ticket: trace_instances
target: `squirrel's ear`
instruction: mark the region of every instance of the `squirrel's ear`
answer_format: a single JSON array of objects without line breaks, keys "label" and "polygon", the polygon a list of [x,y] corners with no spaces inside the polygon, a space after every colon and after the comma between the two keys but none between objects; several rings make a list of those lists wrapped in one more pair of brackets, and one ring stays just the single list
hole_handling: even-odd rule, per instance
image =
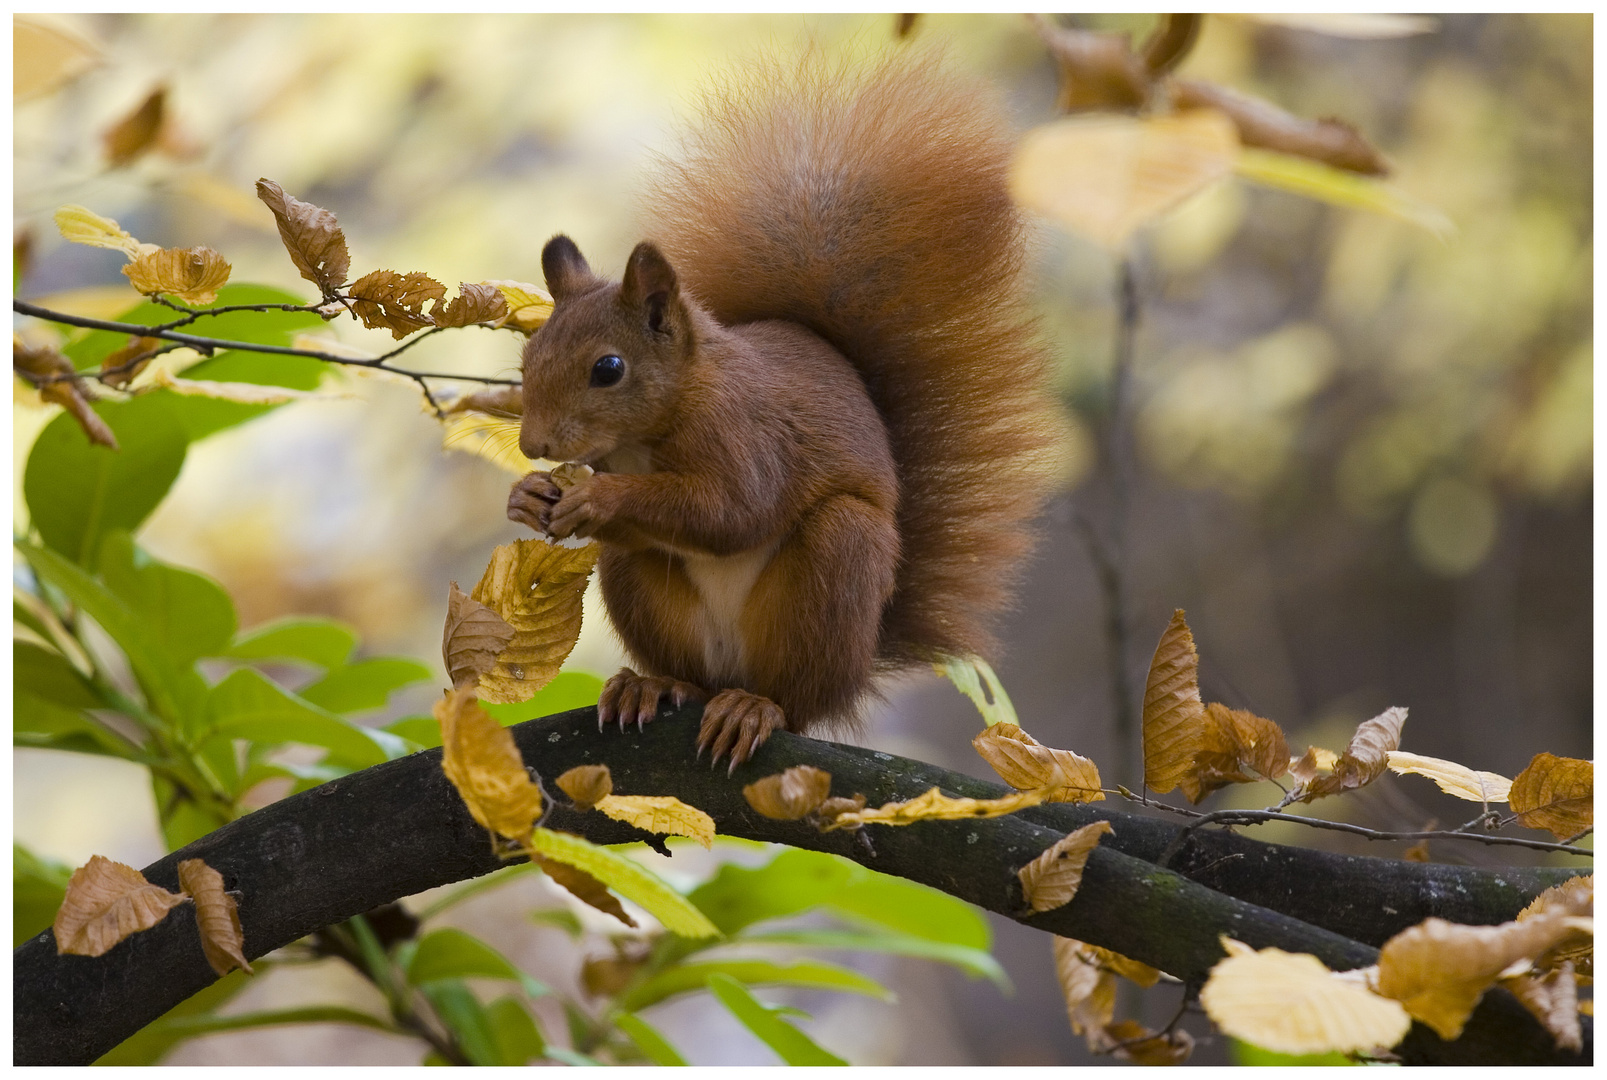
[{"label": "squirrel's ear", "polygon": [[621,289],[622,300],[631,307],[643,309],[649,329],[657,334],[667,331],[671,306],[678,296],[678,282],[675,272],[663,254],[651,243],[644,241],[636,246],[628,261]]},{"label": "squirrel's ear", "polygon": [[589,266],[572,240],[565,235],[559,234],[550,239],[543,248],[541,261],[547,288],[556,302],[594,279]]}]

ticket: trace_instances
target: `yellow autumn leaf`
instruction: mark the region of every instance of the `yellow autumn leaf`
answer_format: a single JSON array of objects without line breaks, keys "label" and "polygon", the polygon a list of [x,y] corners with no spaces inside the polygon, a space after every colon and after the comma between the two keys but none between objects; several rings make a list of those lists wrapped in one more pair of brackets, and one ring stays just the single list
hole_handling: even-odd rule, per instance
[{"label": "yellow autumn leaf", "polygon": [[696,906],[639,863],[604,847],[597,846],[580,837],[539,827],[533,831],[527,845],[528,852],[578,868],[647,910],[671,933],[690,938],[711,938],[720,936],[720,932]]},{"label": "yellow autumn leaf", "polygon": [[157,925],[173,907],[185,902],[188,898],[148,882],[140,872],[124,864],[96,855],[73,872],[52,926],[59,954],[101,956],[130,935]]},{"label": "yellow autumn leaf", "polygon": [[443,635],[443,659],[453,686],[476,686],[481,676],[494,668],[497,658],[513,639],[515,631],[494,610],[464,594],[454,580],[450,583],[448,610]]},{"label": "yellow autumn leaf", "polygon": [[987,728],[972,739],[973,747],[1006,782],[1019,790],[1041,790],[1047,802],[1068,802],[1079,803],[1103,800],[1102,784],[1095,762],[1069,751],[1056,749],[1042,745],[1014,724],[1002,722]]},{"label": "yellow autumn leaf", "polygon": [[534,285],[512,280],[489,280],[480,284],[497,289],[504,298],[508,311],[508,316],[501,326],[529,333],[539,328],[550,316],[554,308],[554,302],[546,291]]},{"label": "yellow autumn leaf", "polygon": [[1313,955],[1288,953],[1275,948],[1256,950],[1223,935],[1223,946],[1229,955],[1214,966],[1198,998],[1211,1019],[1231,1037],[1280,1053],[1302,1055],[1336,1052],[1347,1053],[1393,1046],[1406,1036],[1412,1020],[1401,1004],[1371,992],[1355,980],[1333,973]]},{"label": "yellow autumn leaf", "polygon": [[587,810],[612,793],[612,777],[607,765],[598,764],[573,767],[557,777],[555,783],[568,796],[578,809]]},{"label": "yellow autumn leaf", "polygon": [[476,412],[466,412],[446,419],[442,445],[448,449],[457,450],[478,456],[517,477],[523,477],[531,471],[531,462],[520,449],[519,440],[521,424],[518,419],[511,420]]},{"label": "yellow autumn leaf", "polygon": [[565,548],[532,538],[497,547],[482,577],[470,596],[494,610],[516,633],[492,670],[480,677],[479,693],[486,701],[513,704],[527,700],[554,678],[573,648],[580,632],[583,593],[600,551],[595,543],[578,548]]},{"label": "yellow autumn leaf", "polygon": [[[1565,916],[1590,916],[1593,910],[1593,876],[1579,876],[1544,891],[1518,914],[1517,921],[1526,921],[1559,913]],[[1548,970],[1564,963],[1571,963],[1579,974],[1588,977],[1593,975],[1593,933],[1578,929],[1573,930],[1534,961],[1538,970]]]},{"label": "yellow autumn leaf", "polygon": [[1036,912],[1052,910],[1070,902],[1078,892],[1087,860],[1103,835],[1113,831],[1108,821],[1099,821],[1075,830],[1047,849],[1018,872],[1018,877],[1029,906]]},{"label": "yellow autumn leaf", "polygon": [[1237,175],[1254,183],[1287,191],[1330,204],[1374,212],[1422,227],[1443,240],[1455,234],[1455,225],[1438,209],[1414,197],[1394,185],[1370,176],[1364,176],[1298,155],[1247,147],[1240,152],[1234,167]]},{"label": "yellow autumn leaf", "polygon": [[182,249],[163,248],[140,254],[121,270],[136,290],[145,295],[172,295],[194,306],[210,304],[230,278],[231,266],[217,251],[205,246]]},{"label": "yellow autumn leaf", "polygon": [[222,875],[199,858],[180,861],[177,869],[181,888],[194,902],[203,950],[209,964],[221,978],[236,966],[251,974],[252,969],[243,952],[243,933],[235,900],[225,890]]},{"label": "yellow autumn leaf", "polygon": [[982,657],[974,656],[949,658],[943,664],[933,664],[934,671],[945,677],[972,701],[982,715],[986,726],[1004,723],[1019,727],[1019,722],[1011,700],[990,665]]},{"label": "yellow autumn leaf", "polygon": [[1540,753],[1514,778],[1508,801],[1522,825],[1551,832],[1559,840],[1567,839],[1593,826],[1593,762]]},{"label": "yellow autumn leaf", "polygon": [[1001,816],[1044,802],[1042,792],[1022,791],[998,799],[982,800],[946,796],[935,786],[914,799],[889,803],[879,807],[840,813],[822,831],[872,824],[902,826],[925,820],[952,820],[986,818]]},{"label": "yellow autumn leaf", "polygon": [[1186,1031],[1180,1029],[1168,1033],[1154,1032],[1135,1020],[1125,1019],[1106,1026],[1105,1036],[1113,1042],[1112,1052],[1116,1057],[1143,1066],[1173,1066],[1182,1064],[1190,1057],[1194,1044],[1193,1037]]},{"label": "yellow autumn leaf", "polygon": [[[750,806],[763,816],[778,820],[800,820],[821,806],[830,796],[831,773],[812,766],[800,765],[744,786],[743,795]],[[862,801],[855,810],[864,807]]]},{"label": "yellow autumn leaf", "polygon": [[114,220],[101,216],[80,205],[64,205],[55,212],[54,220],[62,237],[70,242],[122,251],[131,261],[147,250],[155,250],[154,245],[143,245],[120,227]]},{"label": "yellow autumn leaf", "polygon": [[187,379],[174,374],[167,366],[153,366],[147,369],[150,377],[141,384],[164,388],[181,395],[203,397],[246,404],[262,405],[308,400],[328,400],[348,397],[352,395],[318,391],[303,390],[264,384]]},{"label": "yellow autumn leaf", "polygon": [[1398,774],[1414,774],[1424,776],[1434,781],[1440,790],[1464,800],[1488,804],[1506,802],[1512,781],[1497,774],[1475,770],[1451,761],[1399,751],[1390,751],[1387,755],[1388,768]]},{"label": "yellow autumn leaf", "polygon": [[1159,642],[1149,670],[1143,702],[1142,727],[1145,785],[1161,795],[1171,791],[1194,770],[1194,762],[1204,745],[1204,708],[1197,685],[1198,655],[1182,609],[1177,609]]},{"label": "yellow autumn leaf", "polygon": [[630,927],[635,928],[639,925],[625,910],[619,899],[612,894],[603,883],[582,869],[556,859],[550,859],[533,850],[527,850],[530,860],[537,866],[553,881],[577,899],[595,909],[618,919]]},{"label": "yellow autumn leaf", "polygon": [[1388,753],[1398,749],[1403,725],[1407,717],[1407,710],[1402,707],[1392,707],[1379,715],[1360,724],[1347,747],[1334,763],[1331,774],[1318,776],[1308,782],[1303,782],[1299,791],[1301,801],[1310,802],[1318,798],[1361,787],[1372,782],[1388,768]]},{"label": "yellow autumn leaf", "polygon": [[1136,231],[1232,172],[1240,149],[1235,127],[1228,117],[1213,109],[1193,109],[1175,114],[1142,118],[1106,115],[1070,117],[1034,128],[1023,138],[1011,171],[1010,186],[1016,201],[1119,253]]},{"label": "yellow autumn leaf", "polygon": [[462,394],[443,403],[443,411],[449,414],[468,412],[477,412],[503,419],[517,420],[522,416],[523,402],[521,385],[491,387]]},{"label": "yellow autumn leaf", "polygon": [[1052,943],[1056,974],[1066,1002],[1069,1022],[1074,1033],[1084,1036],[1091,1052],[1099,1053],[1107,1049],[1109,1041],[1103,1032],[1114,1016],[1116,977],[1099,962],[1091,946],[1077,940],[1055,936]]},{"label": "yellow autumn leaf", "polygon": [[715,834],[715,822],[708,814],[671,796],[631,796],[607,795],[596,802],[595,809],[612,818],[652,833],[686,836],[693,839],[706,848],[710,848]]},{"label": "yellow autumn leaf", "polygon": [[525,842],[542,810],[542,799],[539,787],[530,780],[511,732],[480,708],[471,689],[455,689],[433,707],[441,729],[443,750],[442,767],[474,817],[483,826],[504,837]]},{"label": "yellow autumn leaf", "polygon": [[1457,1039],[1482,994],[1516,962],[1536,958],[1572,932],[1568,914],[1558,911],[1495,926],[1467,926],[1432,917],[1393,936],[1379,951],[1377,992],[1402,1003],[1411,1015],[1434,1029],[1445,1040]]},{"label": "yellow autumn leaf", "polygon": [[1528,973],[1501,979],[1500,984],[1512,993],[1541,1023],[1554,1038],[1557,1047],[1577,1052],[1582,1049],[1582,1031],[1579,1019],[1578,985],[1572,964],[1566,963],[1543,974]]}]

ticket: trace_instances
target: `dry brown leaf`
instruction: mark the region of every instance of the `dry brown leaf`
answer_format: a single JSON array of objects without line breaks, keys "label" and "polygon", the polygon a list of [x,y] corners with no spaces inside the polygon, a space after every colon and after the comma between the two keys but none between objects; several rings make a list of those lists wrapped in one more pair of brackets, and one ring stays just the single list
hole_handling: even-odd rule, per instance
[{"label": "dry brown leaf", "polygon": [[480,678],[479,695],[490,702],[511,703],[526,701],[555,677],[579,636],[582,613],[582,597],[599,553],[598,544],[566,549],[534,538],[496,547],[486,571],[470,595],[492,609],[516,631],[513,639],[500,655],[496,666]]},{"label": "dry brown leaf", "polygon": [[1407,717],[1407,710],[1402,707],[1392,707],[1379,715],[1360,724],[1346,749],[1335,762],[1330,774],[1317,776],[1309,782],[1302,782],[1299,800],[1308,803],[1318,798],[1361,787],[1372,782],[1388,768],[1388,753],[1398,749],[1402,728]]},{"label": "dry brown leaf", "polygon": [[645,963],[645,958],[619,957],[603,957],[588,959],[581,968],[581,984],[585,992],[591,997],[612,997],[626,988]]},{"label": "dry brown leaf", "polygon": [[1426,863],[1432,861],[1426,839],[1407,848],[1402,854],[1403,861]]},{"label": "dry brown leaf", "polygon": [[106,385],[119,389],[124,387],[144,370],[157,349],[162,348],[165,343],[159,338],[131,336],[127,344],[104,358],[101,367],[101,381]]},{"label": "dry brown leaf", "polygon": [[422,272],[399,273],[388,270],[378,270],[364,276],[352,284],[347,291],[356,301],[354,311],[368,328],[388,328],[397,341],[414,332],[436,325],[433,317],[423,310],[425,303],[439,302],[445,295],[445,286]]},{"label": "dry brown leaf", "polygon": [[1401,1002],[1412,1016],[1434,1029],[1445,1040],[1457,1039],[1482,994],[1516,962],[1535,959],[1570,934],[1569,915],[1556,911],[1496,926],[1467,926],[1432,917],[1395,935],[1380,949],[1377,992]]},{"label": "dry brown leaf", "polygon": [[1527,827],[1547,830],[1560,841],[1591,828],[1593,824],[1593,762],[1541,753],[1535,756],[1526,768],[1513,779],[1508,801],[1520,823]]},{"label": "dry brown leaf", "polygon": [[75,368],[69,359],[51,347],[30,345],[14,334],[14,370],[30,385],[37,386],[42,401],[63,406],[75,419],[92,443],[118,450],[116,438],[104,421],[91,407],[88,388],[76,375]]},{"label": "dry brown leaf", "polygon": [[[1543,891],[1516,917],[1519,922],[1559,913],[1565,916],[1591,916],[1593,909],[1593,876],[1580,876]],[[1575,929],[1535,960],[1535,967],[1543,971],[1571,962],[1576,972],[1586,977],[1593,976],[1593,933]]]},{"label": "dry brown leaf", "polygon": [[1113,1042],[1112,1053],[1117,1057],[1144,1066],[1179,1066],[1188,1059],[1192,1052],[1194,1041],[1187,1031],[1177,1030],[1169,1033],[1153,1032],[1137,1021],[1125,1019],[1106,1026],[1105,1035]]},{"label": "dry brown leaf", "polygon": [[1103,835],[1113,831],[1108,821],[1099,821],[1075,830],[1050,847],[1019,871],[1018,875],[1026,900],[1033,911],[1042,912],[1061,907],[1072,900],[1080,887],[1083,873],[1087,860]]},{"label": "dry brown leaf", "polygon": [[566,491],[594,474],[595,470],[591,466],[581,463],[569,463],[565,462],[558,465],[552,469],[549,475],[553,483],[562,490]]},{"label": "dry brown leaf", "polygon": [[134,287],[144,295],[172,295],[193,306],[209,305],[229,279],[231,266],[219,253],[208,247],[201,246],[187,249],[160,249],[140,255],[121,269]]},{"label": "dry brown leaf", "polygon": [[607,795],[596,802],[595,809],[614,819],[653,833],[685,836],[693,839],[706,848],[710,848],[715,835],[715,823],[708,814],[673,797],[667,796],[629,796]]},{"label": "dry brown leaf", "polygon": [[580,868],[541,855],[527,850],[532,860],[550,879],[587,905],[612,916],[634,929],[638,924],[625,910],[620,902],[602,882]]},{"label": "dry brown leaf", "polygon": [[520,419],[523,411],[522,388],[517,386],[491,388],[465,394],[453,400],[443,410],[449,414],[461,412],[481,412],[500,419]]},{"label": "dry brown leaf", "polygon": [[1146,104],[1151,90],[1151,72],[1141,57],[1133,52],[1128,34],[1057,26],[1043,15],[1032,15],[1031,19],[1037,32],[1057,62],[1060,87],[1056,107],[1063,112],[1092,109],[1129,110]]},{"label": "dry brown leaf", "polygon": [[554,308],[554,303],[550,295],[536,285],[510,280],[492,280],[480,283],[494,288],[501,293],[507,305],[508,315],[502,326],[524,332],[528,334],[539,328],[550,316]]},{"label": "dry brown leaf", "polygon": [[119,942],[133,934],[159,924],[172,908],[186,901],[186,897],[149,883],[140,872],[124,864],[96,855],[73,872],[53,924],[58,953],[91,956],[103,955]]},{"label": "dry brown leaf", "polygon": [[1525,974],[1500,980],[1500,984],[1511,992],[1541,1023],[1554,1038],[1558,1048],[1578,1052],[1583,1048],[1576,980],[1572,964],[1564,964],[1542,975]]},{"label": "dry brown leaf", "polygon": [[1043,802],[1042,793],[1035,791],[1022,791],[998,799],[982,800],[946,796],[935,786],[914,799],[886,804],[882,807],[839,813],[822,831],[831,831],[838,828],[854,828],[871,823],[894,826],[908,825],[923,820],[950,820],[988,818],[1002,816]]},{"label": "dry brown leaf", "polygon": [[443,659],[454,687],[476,685],[481,676],[494,668],[497,658],[513,639],[515,632],[494,610],[464,594],[455,581],[450,583],[448,611],[443,636]]},{"label": "dry brown leaf", "polygon": [[571,768],[557,778],[555,783],[571,800],[579,810],[587,810],[612,793],[612,782],[610,770],[607,765],[584,765]]},{"label": "dry brown leaf", "polygon": [[[800,765],[744,786],[743,795],[750,806],[763,816],[777,820],[800,820],[821,806],[830,796],[831,773],[812,766]],[[863,808],[864,803],[862,798],[855,810]],[[841,812],[849,812],[846,807]]]},{"label": "dry brown leaf", "polygon": [[1333,973],[1314,956],[1288,953],[1275,948],[1257,950],[1224,936],[1223,945],[1229,956],[1215,965],[1199,996],[1201,1006],[1222,1030],[1237,1039],[1281,1053],[1302,1055],[1335,1052],[1347,1053],[1393,1046],[1407,1034],[1412,1020],[1401,1004],[1372,992],[1347,973]]},{"label": "dry brown leaf", "polygon": [[1150,667],[1144,697],[1142,716],[1145,785],[1162,795],[1172,790],[1193,771],[1195,759],[1203,747],[1204,731],[1204,710],[1197,684],[1198,656],[1182,609],[1177,609],[1159,642]]},{"label": "dry brown leaf", "polygon": [[1461,764],[1442,759],[1391,750],[1387,755],[1388,768],[1395,773],[1421,775],[1433,780],[1442,791],[1465,800],[1488,804],[1506,802],[1512,781],[1493,773],[1473,770]]},{"label": "dry brown leaf", "polygon": [[433,311],[435,325],[445,327],[460,327],[478,323],[490,323],[498,326],[511,313],[502,293],[494,286],[487,284],[460,283],[460,295],[444,305],[438,302]]},{"label": "dry brown leaf", "polygon": [[79,205],[64,205],[55,212],[54,220],[62,237],[70,242],[122,251],[129,259],[135,258],[145,250],[154,250],[154,245],[143,245],[124,230],[114,220],[103,217]]},{"label": "dry brown leaf", "polygon": [[831,797],[821,803],[816,812],[818,817],[824,821],[831,821],[844,814],[851,813],[857,813],[865,808],[867,800],[865,795],[857,793],[851,797]]},{"label": "dry brown leaf", "polygon": [[315,283],[326,297],[345,282],[350,268],[350,256],[344,236],[333,213],[290,196],[275,182],[260,178],[256,183],[257,196],[272,210],[283,243],[302,276]]},{"label": "dry brown leaf", "polygon": [[1217,110],[1196,109],[1173,115],[1142,117],[1104,116],[1067,118],[1034,128],[1022,140],[1009,179],[1015,200],[1119,254],[1137,229],[1161,217],[1188,198],[1232,173],[1239,149],[1233,121]]},{"label": "dry brown leaf", "polygon": [[433,708],[441,729],[443,748],[442,767],[477,822],[496,833],[514,840],[527,841],[543,806],[539,787],[531,781],[511,733],[479,707],[471,689],[456,688]]},{"label": "dry brown leaf", "polygon": [[235,900],[225,890],[222,875],[199,858],[180,861],[177,869],[181,888],[194,902],[203,951],[211,967],[221,977],[237,966],[251,974],[252,969],[243,952],[243,933]]},{"label": "dry brown leaf", "polygon": [[1057,977],[1066,1000],[1069,1021],[1074,1033],[1084,1036],[1091,1052],[1099,1053],[1109,1049],[1109,1040],[1104,1031],[1113,1018],[1116,992],[1116,977],[1099,963],[1093,947],[1077,940],[1055,936],[1052,940]]},{"label": "dry brown leaf", "polygon": [[164,120],[167,90],[166,86],[158,86],[132,111],[107,130],[102,137],[106,158],[111,167],[121,167],[131,162],[155,144]]},{"label": "dry brown leaf", "polygon": [[1042,745],[1015,724],[999,723],[985,729],[973,739],[973,747],[1007,783],[1019,790],[1042,790],[1046,801],[1079,803],[1103,800],[1102,783],[1095,763],[1070,751],[1055,749]]},{"label": "dry brown leaf", "polygon": [[1176,80],[1169,87],[1174,106],[1181,110],[1214,109],[1226,115],[1234,122],[1240,144],[1306,157],[1345,171],[1374,176],[1386,176],[1390,170],[1387,160],[1350,123],[1334,118],[1312,120],[1298,117],[1263,99],[1210,83],[1194,80]]},{"label": "dry brown leaf", "polygon": [[1289,770],[1289,751],[1284,735],[1276,723],[1246,710],[1234,710],[1220,703],[1205,705],[1200,749],[1191,773],[1180,780],[1180,787],[1192,803],[1197,803],[1210,792],[1233,783],[1249,783],[1263,778],[1274,779]]}]

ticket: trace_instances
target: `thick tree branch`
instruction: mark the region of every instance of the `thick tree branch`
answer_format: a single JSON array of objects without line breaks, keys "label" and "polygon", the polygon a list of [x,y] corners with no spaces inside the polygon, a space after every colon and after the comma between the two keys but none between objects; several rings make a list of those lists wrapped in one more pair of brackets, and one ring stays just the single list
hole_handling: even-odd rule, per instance
[{"label": "thick tree branch", "polygon": [[[644,733],[597,732],[592,708],[532,721],[513,729],[527,763],[548,779],[579,763],[607,763],[619,793],[673,794],[711,813],[723,833],[839,853],[873,868],[921,882],[1033,926],[1115,949],[1197,984],[1221,956],[1218,935],[1225,932],[1254,946],[1311,952],[1338,969],[1367,965],[1377,956],[1372,946],[1207,887],[1120,850],[1164,851],[1176,826],[1090,807],[1048,806],[1005,818],[870,829],[870,845],[843,831],[823,835],[805,824],[765,820],[747,806],[739,789],[756,778],[805,761],[833,772],[834,794],[865,793],[873,803],[916,795],[934,783],[960,794],[999,794],[1001,787],[881,753],[778,734],[734,777],[693,763],[697,708],[692,707],[653,723]],[[476,825],[439,768],[439,751],[429,751],[343,777],[240,819],[145,869],[149,880],[173,889],[179,859],[204,857],[240,895],[247,956],[256,957],[384,902],[491,871],[499,865],[483,829]],[[122,943],[101,958],[57,956],[50,931],[22,945],[14,955],[14,1053],[16,1064],[86,1064],[215,978],[201,953],[189,908],[181,906],[161,924]],[[1506,992],[1491,992],[1459,1041],[1447,1045],[1419,1026],[1401,1049],[1410,1061],[1532,1063],[1589,1060],[1557,1052],[1536,1022]],[[1035,915],[1027,911],[1014,873],[1074,825],[1096,817],[1112,820],[1116,831],[1092,856],[1078,898],[1059,910]],[[640,839],[642,833],[606,818],[559,807],[547,823],[603,843]],[[1262,872],[1271,876],[1290,861],[1263,845],[1229,836],[1246,849],[1216,866],[1221,869],[1265,855]],[[1510,917],[1531,891],[1511,888],[1479,895],[1502,910],[1484,912],[1481,922]],[[1180,866],[1213,864],[1197,852],[1219,841],[1197,836],[1180,854]]]}]

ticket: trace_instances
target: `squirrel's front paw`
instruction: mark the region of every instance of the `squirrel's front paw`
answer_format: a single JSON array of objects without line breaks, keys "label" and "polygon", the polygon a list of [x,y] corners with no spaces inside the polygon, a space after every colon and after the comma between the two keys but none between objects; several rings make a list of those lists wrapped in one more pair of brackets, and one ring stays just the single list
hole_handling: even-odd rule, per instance
[{"label": "squirrel's front paw", "polygon": [[705,707],[698,738],[698,759],[707,750],[712,749],[712,763],[716,763],[728,752],[731,758],[728,774],[753,755],[773,731],[785,726],[783,710],[769,699],[738,689],[726,689],[718,693]]},{"label": "squirrel's front paw", "polygon": [[509,495],[507,515],[513,521],[525,524],[538,532],[548,532],[553,507],[561,498],[563,491],[552,479],[548,472],[533,471],[514,484]]},{"label": "squirrel's front paw", "polygon": [[622,732],[628,721],[634,718],[639,730],[655,717],[660,699],[667,696],[677,706],[693,701],[706,701],[707,692],[692,684],[666,677],[643,676],[626,667],[607,681],[601,692],[598,707],[599,731],[611,720],[617,720]]},{"label": "squirrel's front paw", "polygon": [[562,491],[556,505],[552,507],[545,531],[556,540],[572,536],[589,537],[610,519],[603,502],[604,490],[597,477],[590,477]]}]

